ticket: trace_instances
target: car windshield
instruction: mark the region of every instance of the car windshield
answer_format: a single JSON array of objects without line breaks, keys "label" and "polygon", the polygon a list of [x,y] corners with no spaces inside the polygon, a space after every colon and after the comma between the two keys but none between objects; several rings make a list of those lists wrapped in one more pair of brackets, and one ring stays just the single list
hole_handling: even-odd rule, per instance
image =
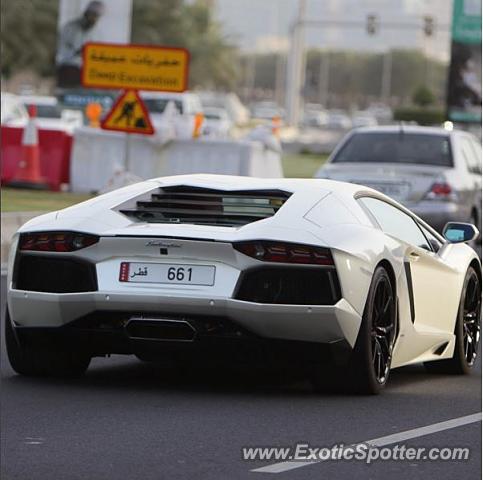
[{"label": "car windshield", "polygon": [[443,135],[415,134],[400,132],[396,133],[357,133],[351,137],[333,159],[333,163],[386,163],[417,164],[452,167],[452,161],[450,147],[448,138]]},{"label": "car windshield", "polygon": [[180,114],[183,114],[183,107],[181,101],[168,98],[161,98],[157,99],[143,99],[146,106],[150,113],[163,113],[167,105],[170,101],[173,102],[176,108]]},{"label": "car windshield", "polygon": [[[57,105],[36,105],[36,109],[37,111],[36,113],[37,117],[42,118],[61,118],[61,112],[62,114],[61,108]],[[28,105],[25,106],[28,107]]]},{"label": "car windshield", "polygon": [[209,112],[208,113],[204,113],[204,117],[207,119],[212,120],[221,120],[221,116],[219,113],[215,113]]}]

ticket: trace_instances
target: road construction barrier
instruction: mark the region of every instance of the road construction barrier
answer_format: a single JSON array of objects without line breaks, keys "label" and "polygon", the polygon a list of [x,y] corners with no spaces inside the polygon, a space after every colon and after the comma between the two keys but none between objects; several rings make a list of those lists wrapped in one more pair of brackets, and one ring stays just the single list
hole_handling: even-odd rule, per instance
[{"label": "road construction barrier", "polygon": [[175,140],[164,143],[160,143],[156,136],[150,137],[132,134],[126,139],[126,134],[83,127],[75,131],[71,162],[71,190],[75,192],[97,192],[105,188],[119,169],[123,168],[134,177],[145,179],[176,174],[209,173],[276,178],[283,177],[280,152],[272,150],[259,141],[210,140],[206,139]]},{"label": "road construction barrier", "polygon": [[[48,185],[49,189],[56,191],[61,190],[61,185],[69,183],[69,166],[72,142],[72,136],[64,131],[58,130],[54,130],[38,129],[38,135],[39,153],[40,175]],[[0,132],[1,140],[0,150],[1,162],[1,183],[6,184],[14,179],[15,174],[19,168],[19,164],[23,161],[24,150],[22,145],[23,127],[19,127],[1,126]]]},{"label": "road construction barrier", "polygon": [[36,113],[36,106],[32,104],[29,108],[29,119],[23,131],[21,140],[22,154],[13,178],[8,182],[8,186],[18,188],[47,189],[48,186],[40,172],[40,157],[38,131],[35,121]]}]

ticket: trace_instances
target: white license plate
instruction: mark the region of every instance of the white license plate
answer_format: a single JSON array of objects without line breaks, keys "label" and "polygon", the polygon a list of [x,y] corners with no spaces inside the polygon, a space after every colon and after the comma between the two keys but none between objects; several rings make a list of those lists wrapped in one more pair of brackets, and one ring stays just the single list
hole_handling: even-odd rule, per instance
[{"label": "white license plate", "polygon": [[122,282],[145,283],[153,283],[187,285],[199,285],[210,286],[214,285],[215,273],[215,266],[203,265],[151,263],[150,263],[121,262],[119,280]]}]

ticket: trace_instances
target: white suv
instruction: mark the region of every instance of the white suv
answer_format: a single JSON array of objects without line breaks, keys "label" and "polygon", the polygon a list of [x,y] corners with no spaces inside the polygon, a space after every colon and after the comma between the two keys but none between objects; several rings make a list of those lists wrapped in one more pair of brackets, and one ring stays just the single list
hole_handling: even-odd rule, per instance
[{"label": "white suv", "polygon": [[194,126],[194,118],[197,113],[202,113],[203,110],[200,98],[197,94],[189,92],[178,93],[160,92],[142,91],[141,96],[149,112],[151,120],[155,129],[163,124],[165,120],[165,110],[169,102],[172,102],[176,108],[177,114],[177,125],[178,137],[191,137]]}]

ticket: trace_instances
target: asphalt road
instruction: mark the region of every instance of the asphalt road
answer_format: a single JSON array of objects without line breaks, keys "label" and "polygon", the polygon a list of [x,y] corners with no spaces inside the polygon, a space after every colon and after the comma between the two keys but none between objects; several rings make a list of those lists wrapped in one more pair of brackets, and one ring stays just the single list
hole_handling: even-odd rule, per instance
[{"label": "asphalt road", "polygon": [[[138,480],[189,478],[197,479],[280,478],[300,479],[313,478],[428,479],[481,478],[481,421],[405,441],[407,447],[470,447],[470,460],[457,462],[391,461],[366,465],[360,462],[328,461],[277,474],[250,471],[275,462],[241,461],[242,446],[291,446],[298,442],[306,442],[314,446],[329,446],[343,442],[347,444],[377,438],[455,418],[481,412],[481,364],[471,376],[459,377],[426,374],[421,366],[394,370],[387,391],[379,397],[359,397],[314,394],[306,382],[286,379],[260,372],[226,373],[199,371],[179,377],[169,370],[142,363],[133,358],[115,356],[108,359],[95,359],[85,377],[76,381],[28,379],[15,375],[8,364],[2,335],[1,366],[1,441],[1,479],[43,480],[86,479]],[[5,302],[5,278],[1,278],[2,333]]]}]

